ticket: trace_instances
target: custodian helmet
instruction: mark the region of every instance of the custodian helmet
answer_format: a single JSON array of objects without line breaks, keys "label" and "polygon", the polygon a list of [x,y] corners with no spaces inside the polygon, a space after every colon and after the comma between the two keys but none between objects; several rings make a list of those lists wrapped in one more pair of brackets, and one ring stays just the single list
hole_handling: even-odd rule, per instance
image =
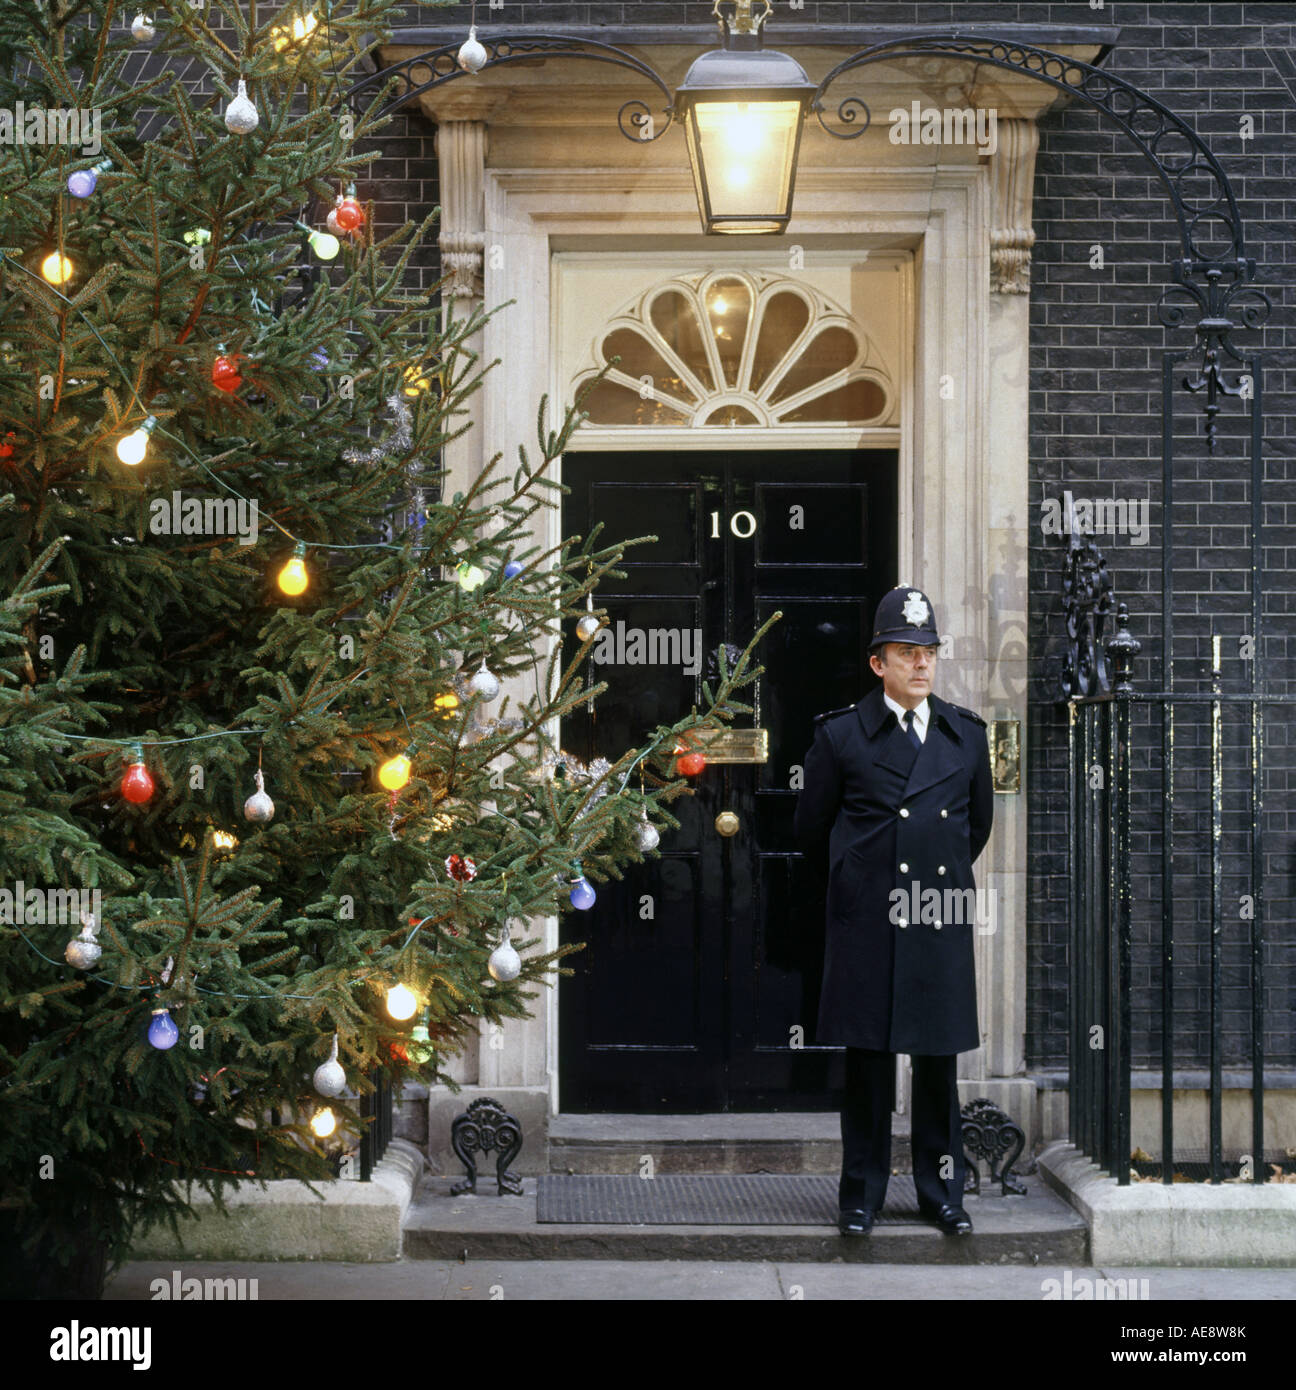
[{"label": "custodian helmet", "polygon": [[940,645],[932,605],[924,593],[910,586],[901,585],[885,594],[878,603],[870,646],[871,651],[888,642],[920,645]]}]

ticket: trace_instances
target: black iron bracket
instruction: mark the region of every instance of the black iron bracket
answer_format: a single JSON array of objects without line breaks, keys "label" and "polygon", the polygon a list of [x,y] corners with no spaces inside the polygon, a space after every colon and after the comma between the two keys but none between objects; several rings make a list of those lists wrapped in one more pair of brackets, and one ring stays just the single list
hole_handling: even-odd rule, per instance
[{"label": "black iron bracket", "polygon": [[451,1186],[451,1195],[476,1194],[477,1166],[472,1156],[475,1151],[484,1155],[494,1149],[499,1154],[496,1163],[497,1195],[521,1195],[523,1189],[521,1177],[506,1171],[523,1146],[522,1128],[517,1119],[506,1112],[500,1102],[490,1097],[481,1097],[471,1102],[466,1111],[455,1118],[451,1126],[451,1144],[456,1155],[465,1166],[467,1177]]},{"label": "black iron bracket", "polygon": [[[981,1195],[981,1178],[977,1160],[986,1162],[988,1182],[999,1182],[1002,1196],[1027,1194],[1027,1186],[1011,1174],[1013,1165],[1021,1155],[1025,1142],[1024,1132],[1009,1116],[986,1097],[978,1097],[967,1103],[961,1110],[962,1140],[967,1167],[964,1188],[965,1193]],[[1001,1172],[998,1164],[1005,1159]]]}]

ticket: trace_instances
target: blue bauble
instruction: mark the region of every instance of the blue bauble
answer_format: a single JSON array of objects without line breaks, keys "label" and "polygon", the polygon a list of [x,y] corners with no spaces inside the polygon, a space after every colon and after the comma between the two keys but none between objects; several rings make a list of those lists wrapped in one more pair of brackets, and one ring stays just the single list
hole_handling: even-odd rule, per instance
[{"label": "blue bauble", "polygon": [[583,876],[575,882],[570,894],[570,900],[575,909],[586,910],[593,906],[596,899],[595,890]]},{"label": "blue bauble", "polygon": [[165,1050],[174,1046],[179,1039],[179,1029],[170,1016],[168,1011],[164,1009],[154,1013],[148,1029],[148,1040],[152,1046],[160,1050]]},{"label": "blue bauble", "polygon": [[94,169],[76,171],[70,175],[67,181],[68,192],[73,196],[82,199],[89,198],[93,193],[97,183],[97,175]]},{"label": "blue bauble", "polygon": [[504,576],[506,580],[511,579],[523,571],[524,567],[519,563],[515,561],[509,561],[504,568]]}]

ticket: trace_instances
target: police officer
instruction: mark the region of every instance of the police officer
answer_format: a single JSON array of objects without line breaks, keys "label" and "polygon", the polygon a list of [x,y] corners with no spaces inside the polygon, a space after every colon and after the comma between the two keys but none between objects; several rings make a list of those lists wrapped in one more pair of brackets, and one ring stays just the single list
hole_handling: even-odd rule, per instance
[{"label": "police officer", "polygon": [[817,1042],[846,1047],[846,1085],[841,1120],[843,1155],[839,1192],[839,1229],[843,1235],[867,1235],[884,1202],[889,1172],[896,1053],[912,1057],[912,1155],[919,1210],[947,1234],[968,1235],[972,1224],[961,1202],[965,1171],[956,1080],[956,1055],[980,1046],[974,969],[975,895],[972,866],[990,837],[993,795],[985,721],[931,693],[939,640],[931,603],[920,590],[902,585],[883,596],[876,609],[869,664],[883,684],[854,705],[818,715],[793,822],[796,840],[807,855],[828,847],[825,957]]}]

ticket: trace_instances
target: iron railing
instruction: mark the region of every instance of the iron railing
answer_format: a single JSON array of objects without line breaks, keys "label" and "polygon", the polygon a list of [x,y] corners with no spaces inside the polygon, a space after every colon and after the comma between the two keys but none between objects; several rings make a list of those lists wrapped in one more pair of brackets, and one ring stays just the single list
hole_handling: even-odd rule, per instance
[{"label": "iron railing", "polygon": [[381,1161],[392,1138],[393,1122],[393,1086],[379,1068],[371,1072],[372,1092],[360,1097],[360,1114],[365,1123],[360,1142],[360,1181],[369,1181],[376,1165]]}]

